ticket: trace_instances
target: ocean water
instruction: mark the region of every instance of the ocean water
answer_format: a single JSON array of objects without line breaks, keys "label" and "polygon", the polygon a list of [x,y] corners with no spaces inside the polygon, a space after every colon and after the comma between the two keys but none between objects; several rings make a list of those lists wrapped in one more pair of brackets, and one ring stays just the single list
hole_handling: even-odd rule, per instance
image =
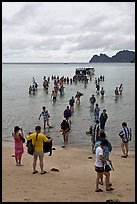
[{"label": "ocean water", "polygon": [[[13,143],[13,139],[11,135],[13,131],[14,126],[18,125],[22,127],[25,135],[30,131],[34,131],[35,126],[40,124],[43,129],[43,120],[37,120],[42,110],[42,106],[45,105],[49,111],[50,116],[50,124],[54,127],[49,130],[46,130],[46,134],[54,138],[53,143],[55,145],[63,145],[62,135],[60,131],[60,124],[63,119],[63,114],[64,110],[68,104],[69,99],[73,96],[75,96],[77,91],[84,93],[82,94],[80,107],[75,104],[74,111],[72,118],[71,132],[69,136],[69,145],[74,147],[89,148],[91,145],[91,137],[85,133],[94,122],[94,117],[89,107],[89,99],[92,94],[94,94],[101,110],[106,109],[109,118],[106,124],[106,130],[107,137],[112,144],[113,147],[120,147],[120,139],[118,134],[121,129],[121,123],[125,121],[132,130],[132,140],[129,144],[130,149],[135,149],[135,63],[93,63],[89,64],[83,63],[84,64],[70,63],[67,64],[59,63],[49,64],[2,64],[2,140]],[[58,94],[57,100],[54,104],[51,98],[51,92],[54,86],[50,76],[63,76],[71,78],[73,77],[76,68],[81,67],[89,67],[91,66],[95,68],[95,73],[92,78],[88,83],[86,88],[82,82],[75,84],[64,84],[65,88],[65,95],[61,97]],[[97,78],[101,75],[105,75],[105,81],[100,81],[100,87],[103,87],[105,91],[105,95],[102,101],[101,96],[96,93],[95,78]],[[38,85],[38,89],[35,95],[27,92],[32,80],[34,76]],[[115,87],[120,85],[122,83],[124,88],[122,96],[115,98],[114,93]],[[43,76],[50,77],[50,81],[48,95],[43,88]]]}]

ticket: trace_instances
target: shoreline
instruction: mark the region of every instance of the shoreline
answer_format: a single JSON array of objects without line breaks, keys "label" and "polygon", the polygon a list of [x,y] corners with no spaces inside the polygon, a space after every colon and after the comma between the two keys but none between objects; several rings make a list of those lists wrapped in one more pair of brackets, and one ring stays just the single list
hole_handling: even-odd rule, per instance
[{"label": "shoreline", "polygon": [[[96,173],[94,169],[95,155],[91,153],[91,148],[84,149],[75,147],[71,147],[69,144],[64,148],[59,145],[52,145],[56,148],[52,152],[52,156],[48,156],[48,152],[44,156],[44,169],[49,172],[44,175],[40,175],[39,161],[37,167],[38,173],[35,175],[32,174],[32,165],[33,157],[27,154],[27,150],[24,144],[24,153],[22,159],[23,166],[19,167],[15,165],[15,160],[12,156],[14,153],[14,146],[9,146],[4,142],[2,142],[2,196],[3,202],[104,202],[109,199],[117,199],[121,202],[135,202],[135,151],[131,151],[129,150],[129,154],[128,158],[121,158],[121,149],[118,150],[114,149],[110,155],[110,159],[111,159],[114,167],[114,171],[111,171],[111,181],[114,188],[114,192],[105,192],[105,185],[99,187],[103,188],[103,192],[99,193],[95,193],[95,187]],[[57,168],[59,172],[50,171],[53,168]],[[93,157],[90,160],[89,157]]]},{"label": "shoreline", "polygon": [[[84,150],[89,150],[91,146],[91,143],[88,143],[90,144],[86,147],[81,145],[73,146],[73,144],[69,144],[69,143],[68,141],[68,145],[70,148],[74,148]],[[14,141],[2,141],[2,147],[13,147],[14,149]],[[119,146],[114,146],[113,144],[112,148],[112,152],[120,152],[121,150],[120,144],[119,142]],[[135,154],[135,149],[130,147],[130,142],[129,144],[129,152],[132,152],[132,154]],[[61,146],[65,144],[61,143],[63,144],[54,144],[53,142],[53,146],[61,147]],[[26,145],[26,142],[25,143]]]}]

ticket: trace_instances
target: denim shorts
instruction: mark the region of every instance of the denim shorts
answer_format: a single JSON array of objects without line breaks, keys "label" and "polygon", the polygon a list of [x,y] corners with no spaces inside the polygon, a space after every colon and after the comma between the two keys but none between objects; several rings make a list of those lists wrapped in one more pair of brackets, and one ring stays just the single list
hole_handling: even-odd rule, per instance
[{"label": "denim shorts", "polygon": [[40,152],[34,152],[33,156],[34,155],[39,156],[39,157],[43,157],[44,156],[44,152],[42,151]]}]

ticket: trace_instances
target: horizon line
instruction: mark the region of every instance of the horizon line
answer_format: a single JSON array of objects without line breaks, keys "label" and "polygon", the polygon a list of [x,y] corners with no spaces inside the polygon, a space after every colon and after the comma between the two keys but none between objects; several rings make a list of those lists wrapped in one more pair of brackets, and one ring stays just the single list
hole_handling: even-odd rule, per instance
[{"label": "horizon line", "polygon": [[91,63],[89,62],[2,62],[2,64],[64,64],[77,63]]}]

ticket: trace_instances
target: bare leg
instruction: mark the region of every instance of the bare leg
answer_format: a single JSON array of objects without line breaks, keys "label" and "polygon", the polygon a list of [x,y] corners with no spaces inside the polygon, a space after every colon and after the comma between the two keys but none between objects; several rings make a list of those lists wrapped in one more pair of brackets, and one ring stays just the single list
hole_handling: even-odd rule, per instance
[{"label": "bare leg", "polygon": [[110,176],[110,172],[104,172],[104,174],[106,177],[105,181],[106,185],[106,189],[107,191],[110,187],[109,186],[110,181],[109,183]]},{"label": "bare leg", "polygon": [[45,172],[43,170],[44,163],[43,165],[43,155],[42,158],[40,155],[39,158],[40,163],[41,173]]},{"label": "bare leg", "polygon": [[44,119],[44,129],[45,131],[46,122]]},{"label": "bare leg", "polygon": [[125,151],[125,146],[124,148],[125,143],[123,142],[121,142],[121,148],[124,156],[126,156]]},{"label": "bare leg", "polygon": [[19,165],[18,159],[19,158],[15,157],[16,163],[16,165]]},{"label": "bare leg", "polygon": [[102,185],[103,185],[103,173],[100,178],[99,184]]},{"label": "bare leg", "polygon": [[62,133],[64,142],[65,144],[65,133],[64,132]]},{"label": "bare leg", "polygon": [[128,146],[128,142],[126,143],[125,144],[126,156],[128,156],[128,149],[129,151]]},{"label": "bare leg", "polygon": [[65,142],[68,143],[68,136],[69,132],[68,131],[65,135]]},{"label": "bare leg", "polygon": [[103,173],[101,172],[97,172],[96,185],[96,190],[99,190],[99,181],[102,176],[103,178]]},{"label": "bare leg", "polygon": [[34,155],[33,160],[33,169],[34,173],[36,170],[37,160],[38,156],[36,155]]},{"label": "bare leg", "polygon": [[21,158],[23,157],[20,157],[19,160],[19,165],[21,165]]}]

